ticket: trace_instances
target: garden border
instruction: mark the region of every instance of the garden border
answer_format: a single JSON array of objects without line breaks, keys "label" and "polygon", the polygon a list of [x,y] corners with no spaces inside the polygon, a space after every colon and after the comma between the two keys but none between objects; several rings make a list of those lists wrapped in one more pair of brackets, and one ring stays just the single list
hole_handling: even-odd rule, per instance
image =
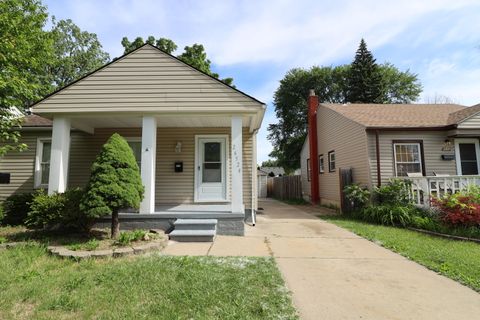
[{"label": "garden border", "polygon": [[409,227],[406,229],[413,231],[434,236],[445,238],[454,240],[465,241],[469,241],[473,242],[478,243],[480,244],[480,239],[467,237],[457,236],[431,231]]}]

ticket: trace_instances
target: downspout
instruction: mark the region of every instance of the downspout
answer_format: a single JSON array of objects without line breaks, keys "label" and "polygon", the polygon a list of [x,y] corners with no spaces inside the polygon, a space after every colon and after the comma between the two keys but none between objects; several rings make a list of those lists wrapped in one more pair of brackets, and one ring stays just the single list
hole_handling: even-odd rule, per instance
[{"label": "downspout", "polygon": [[258,190],[256,190],[257,185],[258,187],[257,178],[257,135],[258,129],[253,132],[252,137],[252,146],[253,150],[252,155],[253,153],[252,160],[252,172],[251,205],[251,213],[252,225],[255,226],[256,222],[256,211],[257,207],[256,198]]},{"label": "downspout", "polygon": [[375,130],[375,134],[376,150],[376,157],[377,175],[377,187],[380,187],[381,185],[381,163],[380,156],[379,137],[379,130]]},{"label": "downspout", "polygon": [[319,179],[318,156],[317,131],[317,109],[319,105],[318,97],[315,94],[314,90],[311,89],[307,100],[308,110],[308,130],[310,155],[311,175],[310,179],[311,181],[311,200],[312,204],[319,204]]}]

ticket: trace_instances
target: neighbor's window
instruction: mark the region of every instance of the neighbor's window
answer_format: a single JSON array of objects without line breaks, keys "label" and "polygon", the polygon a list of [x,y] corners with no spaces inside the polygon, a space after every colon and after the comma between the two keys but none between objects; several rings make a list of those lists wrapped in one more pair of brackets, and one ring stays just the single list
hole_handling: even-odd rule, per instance
[{"label": "neighbor's window", "polygon": [[309,182],[311,178],[311,170],[310,159],[307,159],[307,178]]},{"label": "neighbor's window", "polygon": [[336,160],[335,155],[335,151],[330,151],[328,154],[329,168],[329,172],[334,172],[336,168],[336,164],[335,162]]},{"label": "neighbor's window", "polygon": [[141,138],[135,138],[126,138],[126,140],[132,150],[139,168],[141,168]]},{"label": "neighbor's window", "polygon": [[36,158],[35,165],[35,188],[44,188],[48,187],[49,174],[50,168],[51,141],[51,139],[45,138],[43,139],[38,139],[37,142]]},{"label": "neighbor's window", "polygon": [[324,173],[324,155],[322,154],[320,155],[319,156],[319,173]]},{"label": "neighbor's window", "polygon": [[395,164],[396,176],[406,176],[410,173],[422,173],[421,150],[420,143],[394,143],[394,150]]}]

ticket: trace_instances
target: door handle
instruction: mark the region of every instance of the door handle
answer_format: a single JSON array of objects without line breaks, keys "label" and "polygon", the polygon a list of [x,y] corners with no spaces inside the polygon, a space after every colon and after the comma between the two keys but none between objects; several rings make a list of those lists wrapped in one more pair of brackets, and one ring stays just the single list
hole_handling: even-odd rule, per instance
[{"label": "door handle", "polygon": [[200,166],[198,166],[198,170],[200,171]]}]

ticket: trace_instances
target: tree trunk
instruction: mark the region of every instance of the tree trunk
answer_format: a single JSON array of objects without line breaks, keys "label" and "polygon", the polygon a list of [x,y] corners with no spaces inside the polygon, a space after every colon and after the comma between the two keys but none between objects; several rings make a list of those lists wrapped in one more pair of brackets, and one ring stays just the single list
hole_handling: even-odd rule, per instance
[{"label": "tree trunk", "polygon": [[119,218],[118,209],[114,209],[112,213],[111,233],[111,237],[112,239],[116,239],[118,238],[120,233],[119,226]]}]

